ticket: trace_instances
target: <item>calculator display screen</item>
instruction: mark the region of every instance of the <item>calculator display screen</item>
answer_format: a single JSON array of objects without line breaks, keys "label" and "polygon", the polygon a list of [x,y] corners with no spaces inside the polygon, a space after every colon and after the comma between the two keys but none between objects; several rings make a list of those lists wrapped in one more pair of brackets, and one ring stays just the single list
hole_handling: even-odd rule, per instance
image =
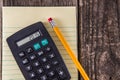
[{"label": "calculator display screen", "polygon": [[41,36],[41,33],[38,31],[22,39],[17,42],[16,43],[18,47],[19,47],[33,40],[34,39],[35,39],[40,36]]}]

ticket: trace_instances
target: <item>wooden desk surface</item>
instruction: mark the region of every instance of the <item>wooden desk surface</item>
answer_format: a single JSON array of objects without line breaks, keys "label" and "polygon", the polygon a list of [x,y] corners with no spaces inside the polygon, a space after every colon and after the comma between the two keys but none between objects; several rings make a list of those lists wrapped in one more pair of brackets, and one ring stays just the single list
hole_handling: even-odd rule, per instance
[{"label": "wooden desk surface", "polygon": [[[120,0],[84,0],[81,2],[82,0],[78,0],[80,4],[79,9],[79,16],[78,38],[78,42],[79,46],[78,50],[80,55],[80,60],[87,73],[88,73],[91,80],[120,80],[120,4]],[[75,6],[76,4],[76,0],[3,0],[3,5],[6,6]],[[1,15],[1,11],[2,1],[0,1],[0,13]],[[2,25],[1,22],[2,22],[1,20],[2,18],[0,14],[0,25]],[[0,28],[0,34],[1,32],[1,26]],[[0,43],[1,41],[2,37],[0,40]],[[1,48],[0,50],[1,53]],[[1,72],[1,67],[0,70]],[[0,36],[1,37],[1,34]],[[1,47],[1,44],[0,46]]]}]

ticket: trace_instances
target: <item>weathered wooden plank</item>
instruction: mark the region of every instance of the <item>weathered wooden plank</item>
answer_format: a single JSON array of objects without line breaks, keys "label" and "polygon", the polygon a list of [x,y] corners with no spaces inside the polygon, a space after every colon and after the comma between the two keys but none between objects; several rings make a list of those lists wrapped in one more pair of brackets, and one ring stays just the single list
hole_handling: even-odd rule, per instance
[{"label": "weathered wooden plank", "polygon": [[119,25],[120,21],[119,22],[120,16],[119,17],[120,11],[120,5],[119,7],[120,0],[83,0],[83,8],[81,13],[82,15],[82,20],[81,41],[82,48],[81,53],[81,60],[83,65],[91,80],[120,80],[120,43],[120,29]]},{"label": "weathered wooden plank", "polygon": [[77,1],[73,0],[3,0],[3,2],[4,4],[2,5],[7,6],[71,6],[75,5],[75,2]]}]

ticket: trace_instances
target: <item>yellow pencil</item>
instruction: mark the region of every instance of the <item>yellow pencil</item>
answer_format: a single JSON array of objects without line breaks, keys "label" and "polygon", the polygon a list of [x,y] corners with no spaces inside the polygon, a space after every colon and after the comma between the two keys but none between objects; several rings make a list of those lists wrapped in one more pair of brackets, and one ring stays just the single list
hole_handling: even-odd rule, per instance
[{"label": "yellow pencil", "polygon": [[73,61],[77,68],[81,74],[84,80],[90,80],[88,76],[80,63],[74,54],[70,47],[61,33],[59,29],[56,25],[52,18],[49,18],[48,20],[52,26],[55,32],[63,45],[66,50]]}]

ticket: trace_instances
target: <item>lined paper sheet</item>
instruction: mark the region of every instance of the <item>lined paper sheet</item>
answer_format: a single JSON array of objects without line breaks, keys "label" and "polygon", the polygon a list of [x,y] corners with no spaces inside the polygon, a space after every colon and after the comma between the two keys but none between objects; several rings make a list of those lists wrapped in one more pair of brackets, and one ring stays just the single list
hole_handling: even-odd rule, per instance
[{"label": "lined paper sheet", "polygon": [[50,24],[47,21],[48,18],[51,17],[55,20],[61,31],[68,42],[70,46],[74,52],[77,58],[77,43],[76,36],[77,38],[76,29],[76,14],[75,7],[3,7],[3,35],[2,56],[2,80],[25,80],[20,70],[19,69],[18,65],[17,65],[15,60],[6,42],[6,38],[14,33],[27,26],[36,22],[41,21],[42,21],[50,34],[56,45],[66,64],[71,76],[71,80],[77,80],[78,78],[78,73],[76,68],[74,64],[66,51],[52,29]]}]

